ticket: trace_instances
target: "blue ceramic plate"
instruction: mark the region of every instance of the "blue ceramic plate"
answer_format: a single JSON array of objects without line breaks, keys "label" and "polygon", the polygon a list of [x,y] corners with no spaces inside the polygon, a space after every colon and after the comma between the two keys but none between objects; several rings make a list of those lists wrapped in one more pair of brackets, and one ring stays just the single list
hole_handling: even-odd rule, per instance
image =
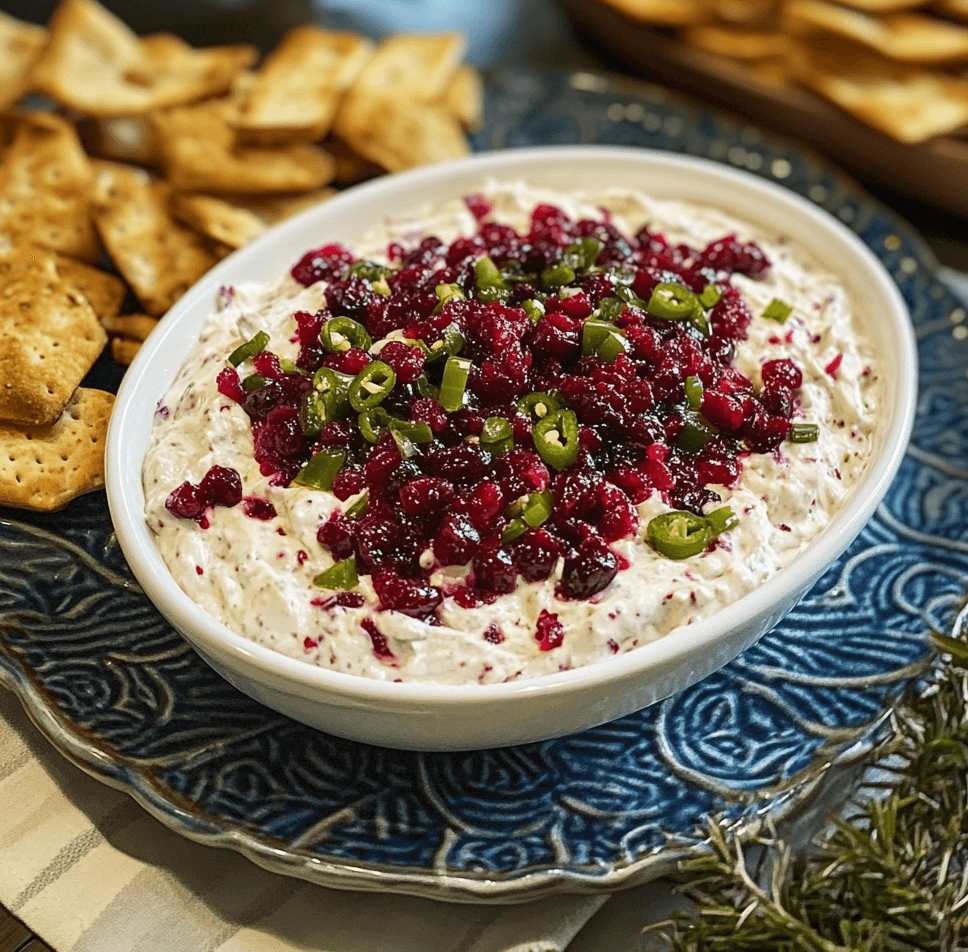
[{"label": "blue ceramic plate", "polygon": [[[560,143],[643,145],[721,160],[784,184],[817,203],[855,230],[894,276],[912,312],[920,348],[921,394],[912,447],[886,500],[850,549],[778,628],[722,671],[659,705],[586,733],[533,745],[463,754],[415,754],[367,746],[327,736],[261,708],[215,675],[165,622],[137,587],[116,546],[103,494],[90,494],[50,517],[0,509],[0,675],[58,749],[93,775],[130,793],[162,822],[196,841],[235,848],[267,868],[330,886],[398,891],[463,901],[520,901],[553,892],[611,890],[666,872],[681,852],[701,842],[707,817],[738,823],[794,816],[806,809],[833,769],[855,762],[885,737],[893,704],[925,672],[928,630],[951,630],[968,577],[968,324],[964,308],[942,282],[930,253],[909,229],[825,164],[721,116],[685,106],[654,87],[594,75],[515,71],[489,78],[487,124],[476,140],[478,149]],[[116,383],[118,369],[104,360],[94,384]]]}]

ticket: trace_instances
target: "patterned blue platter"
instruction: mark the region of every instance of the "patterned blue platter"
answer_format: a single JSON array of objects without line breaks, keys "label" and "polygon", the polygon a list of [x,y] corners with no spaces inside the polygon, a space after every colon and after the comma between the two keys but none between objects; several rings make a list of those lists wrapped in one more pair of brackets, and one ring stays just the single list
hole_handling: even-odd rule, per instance
[{"label": "patterned blue platter", "polygon": [[[597,75],[512,71],[489,78],[486,128],[477,137],[478,149],[589,141],[660,148],[721,160],[786,185],[820,205],[857,232],[895,278],[909,306],[919,339],[923,383],[913,444],[885,502],[854,544],[780,627],[722,671],[659,705],[580,735],[520,747],[462,754],[414,754],[337,740],[274,714],[237,692],[208,668],[156,612],[135,584],[114,540],[103,494],[91,494],[51,517],[0,509],[0,675],[59,751],[100,779],[129,793],[164,823],[196,841],[236,849],[269,869],[335,887],[404,892],[461,901],[517,901],[555,892],[595,892],[638,883],[667,871],[682,851],[700,842],[709,815],[738,823],[796,816],[809,806],[834,768],[849,765],[883,739],[894,702],[926,670],[929,630],[951,630],[968,578],[968,322],[964,308],[941,281],[931,254],[909,229],[827,165],[727,118],[682,104],[658,88]],[[107,380],[119,371],[107,362],[95,370]]]}]

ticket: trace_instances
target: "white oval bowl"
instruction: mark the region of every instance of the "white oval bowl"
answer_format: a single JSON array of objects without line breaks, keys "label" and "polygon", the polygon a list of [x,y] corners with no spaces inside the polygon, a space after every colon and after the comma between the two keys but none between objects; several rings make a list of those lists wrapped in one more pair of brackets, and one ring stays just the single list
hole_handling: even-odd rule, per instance
[{"label": "white oval bowl", "polygon": [[[790,191],[759,178],[710,161],[642,149],[596,146],[555,146],[486,153],[373,180],[282,223],[217,265],[177,302],[145,344],[123,378],[105,442],[107,499],[121,549],[148,597],[205,661],[240,690],[272,709],[324,731],[353,740],[403,749],[446,750],[477,749],[536,741],[583,730],[651,705],[722,667],[778,623],[857,536],[888,489],[903,456],[912,425],[917,385],[916,346],[906,307],[896,286],[867,245],[831,216]],[[787,233],[841,280],[864,306],[862,315],[886,385],[872,459],[848,501],[822,533],[793,562],[750,593],[714,615],[602,663],[519,682],[466,686],[390,683],[328,670],[285,656],[240,636],[202,611],[173,580],[146,525],[141,474],[156,409],[197,338],[222,285],[276,280],[308,249],[330,241],[350,242],[388,217],[475,191],[486,177],[518,179],[561,190],[621,184],[656,196],[712,206],[767,230]]]}]

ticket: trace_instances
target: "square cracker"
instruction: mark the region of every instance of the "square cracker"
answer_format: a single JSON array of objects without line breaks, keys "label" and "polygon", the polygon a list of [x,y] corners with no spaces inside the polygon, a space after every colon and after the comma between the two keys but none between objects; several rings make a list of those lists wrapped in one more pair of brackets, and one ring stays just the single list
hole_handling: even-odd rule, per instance
[{"label": "square cracker", "polygon": [[57,418],[106,344],[107,337],[88,301],[58,274],[53,259],[29,249],[8,248],[0,256],[0,419],[28,425],[47,425]]},{"label": "square cracker", "polygon": [[0,110],[5,110],[16,104],[23,94],[28,91],[31,67],[47,42],[48,34],[43,27],[20,21],[0,11]]},{"label": "square cracker", "polygon": [[342,104],[338,118],[338,130],[346,142],[359,154],[390,172],[468,155],[470,147],[459,121],[441,106],[401,101],[395,97]]},{"label": "square cracker", "polygon": [[261,234],[265,229],[263,222],[254,214],[245,208],[221,198],[197,194],[175,194],[171,196],[169,207],[174,217],[187,226],[215,241],[234,249],[239,248]]},{"label": "square cracker", "polygon": [[143,114],[151,110],[186,103],[227,91],[237,73],[255,61],[259,51],[252,45],[227,46],[196,50],[171,34],[160,34],[140,39],[127,25],[95,0],[62,0],[49,21],[50,43],[33,67],[32,85],[56,101],[86,115],[104,117]]},{"label": "square cracker", "polygon": [[58,115],[41,112],[13,112],[0,115],[0,233],[19,242],[39,245],[88,262],[97,261],[101,248],[91,217],[89,191],[93,179],[91,166],[72,124]]},{"label": "square cracker", "polygon": [[85,297],[99,319],[117,315],[120,311],[127,294],[127,285],[119,278],[113,274],[85,263],[59,254],[55,254],[55,266],[59,275]]},{"label": "square cracker", "polygon": [[175,221],[168,208],[169,189],[165,183],[153,180],[143,169],[100,160],[95,163],[94,214],[98,229],[115,265],[134,291],[145,310],[154,315],[161,315],[218,260],[202,236]]},{"label": "square cracker", "polygon": [[374,43],[354,33],[324,30],[310,24],[292,29],[266,59],[255,78],[240,115],[235,125],[243,141],[264,145],[319,141],[326,134],[332,122],[341,96],[357,77],[372,53]]},{"label": "square cracker", "polygon": [[335,162],[327,152],[313,145],[300,143],[282,148],[239,145],[228,117],[235,109],[235,104],[212,101],[196,106],[159,112],[154,115],[166,177],[178,191],[217,194],[255,194],[296,192],[319,188],[332,180],[335,173]]},{"label": "square cracker", "polygon": [[51,511],[61,508],[77,496],[104,486],[104,444],[107,427],[115,396],[105,391],[79,388],[56,421],[49,425],[22,427],[0,422],[0,504],[42,511]]}]

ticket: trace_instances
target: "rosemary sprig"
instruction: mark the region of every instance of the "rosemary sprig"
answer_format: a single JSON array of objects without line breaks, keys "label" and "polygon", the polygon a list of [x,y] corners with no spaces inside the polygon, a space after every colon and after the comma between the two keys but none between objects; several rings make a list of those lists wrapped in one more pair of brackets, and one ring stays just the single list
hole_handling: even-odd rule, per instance
[{"label": "rosemary sprig", "polygon": [[[717,823],[709,826],[709,853],[682,862],[679,890],[696,909],[659,925],[674,952],[859,952],[964,952],[968,947],[968,643],[937,634],[933,639],[940,653],[941,674],[931,689],[913,698],[896,713],[896,732],[880,764],[892,779],[884,796],[852,801],[852,810],[834,820],[822,840],[806,855],[797,855],[770,829],[743,842]],[[754,848],[762,859],[755,865],[747,859]]]}]

